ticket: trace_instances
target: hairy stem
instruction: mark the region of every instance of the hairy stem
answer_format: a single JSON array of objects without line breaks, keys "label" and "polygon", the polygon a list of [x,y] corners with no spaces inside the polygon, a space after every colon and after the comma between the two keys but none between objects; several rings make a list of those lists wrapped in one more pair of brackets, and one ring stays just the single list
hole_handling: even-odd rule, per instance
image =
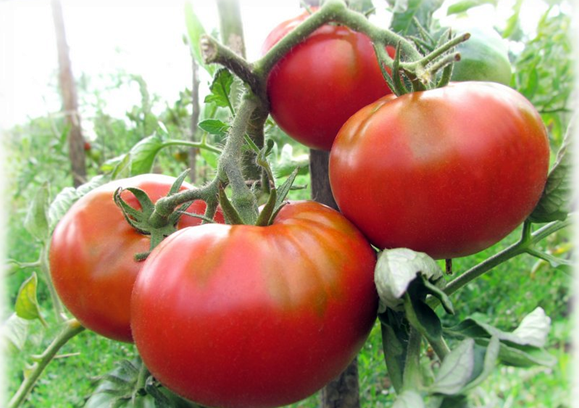
[{"label": "hairy stem", "polygon": [[53,341],[39,357],[34,368],[24,379],[16,393],[9,402],[8,408],[14,408],[18,407],[22,404],[40,376],[49,363],[53,360],[59,350],[71,339],[83,331],[84,329],[77,320],[73,319],[66,322],[64,329]]},{"label": "hairy stem", "polygon": [[[530,223],[525,224],[523,230],[523,237],[516,243],[507,248],[470,269],[449,283],[444,290],[446,294],[450,295],[463,287],[470,282],[499,265],[516,256],[527,252],[528,248],[544,239],[548,236],[572,224],[574,217],[570,215],[565,221],[556,221],[546,225],[533,233],[530,233]],[[432,302],[438,304],[437,300],[432,300]]]}]

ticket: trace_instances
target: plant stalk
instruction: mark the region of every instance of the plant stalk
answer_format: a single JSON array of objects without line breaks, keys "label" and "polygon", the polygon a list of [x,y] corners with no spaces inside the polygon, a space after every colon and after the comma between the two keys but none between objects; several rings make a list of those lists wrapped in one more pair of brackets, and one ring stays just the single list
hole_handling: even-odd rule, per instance
[{"label": "plant stalk", "polygon": [[52,360],[60,349],[71,339],[86,329],[76,320],[72,319],[65,322],[65,327],[47,348],[39,357],[36,363],[34,370],[26,376],[16,393],[9,402],[8,408],[14,408],[18,407],[22,404],[40,376],[46,367]]}]

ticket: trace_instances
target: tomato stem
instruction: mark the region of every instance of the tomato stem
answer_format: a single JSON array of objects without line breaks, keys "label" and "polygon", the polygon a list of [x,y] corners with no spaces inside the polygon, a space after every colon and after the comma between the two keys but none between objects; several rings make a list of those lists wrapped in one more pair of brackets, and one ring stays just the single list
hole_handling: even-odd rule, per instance
[{"label": "tomato stem", "polygon": [[[468,270],[460,276],[449,282],[444,291],[449,296],[460,289],[470,282],[499,265],[514,257],[523,253],[527,253],[529,248],[533,245],[539,242],[548,236],[568,226],[572,225],[574,216],[569,216],[566,220],[553,222],[546,225],[533,233],[530,232],[531,223],[526,222],[523,227],[523,233],[521,239],[507,248]],[[430,299],[429,304],[434,307],[439,304],[438,299]]]},{"label": "tomato stem", "polygon": [[25,400],[27,396],[34,386],[36,382],[47,366],[54,358],[60,349],[71,339],[80,333],[85,329],[77,320],[72,319],[64,323],[65,327],[46,349],[38,358],[34,366],[34,368],[24,379],[16,393],[9,402],[8,408],[15,408],[20,406]]}]

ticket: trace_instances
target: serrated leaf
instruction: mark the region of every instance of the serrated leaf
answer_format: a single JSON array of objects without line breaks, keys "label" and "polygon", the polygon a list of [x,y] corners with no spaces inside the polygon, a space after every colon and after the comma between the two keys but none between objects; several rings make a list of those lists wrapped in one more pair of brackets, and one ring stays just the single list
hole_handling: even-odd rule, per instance
[{"label": "serrated leaf", "polygon": [[415,18],[424,27],[430,27],[433,13],[440,8],[443,3],[443,0],[397,0],[397,1],[389,3],[394,4],[393,14],[390,28],[396,32],[405,35],[414,35],[419,34],[419,30],[415,24]]},{"label": "serrated leaf", "polygon": [[226,135],[231,126],[217,119],[208,119],[203,121],[198,124],[199,128],[200,128],[210,134],[216,135],[222,137]]},{"label": "serrated leaf", "polygon": [[205,64],[202,53],[200,43],[200,39],[206,32],[201,22],[195,12],[191,0],[186,0],[184,7],[185,20],[187,31],[187,37],[191,50],[193,56],[197,64],[205,69],[210,75],[214,74],[215,69],[214,65],[209,65]]},{"label": "serrated leaf", "polygon": [[144,138],[131,149],[129,153],[130,157],[130,170],[131,176],[142,174],[150,173],[152,169],[156,157],[159,152],[164,146],[164,140],[160,135],[154,134],[154,135]]},{"label": "serrated leaf", "polygon": [[417,392],[409,389],[402,392],[395,401],[391,408],[425,408],[424,400],[421,395]]},{"label": "serrated leaf", "polygon": [[14,313],[1,325],[0,336],[0,344],[3,351],[12,354],[19,352],[23,349],[27,338],[30,321],[19,317]]},{"label": "serrated leaf", "polygon": [[531,313],[524,318],[518,328],[511,333],[505,332],[490,325],[476,320],[472,318],[468,318],[456,326],[447,330],[448,334],[455,334],[475,338],[489,338],[493,336],[497,337],[501,342],[506,342],[513,346],[530,346],[540,348],[544,346],[550,329],[551,319],[545,315],[543,308],[538,307]]},{"label": "serrated leaf", "polygon": [[463,13],[474,7],[480,6],[486,4],[491,4],[495,6],[497,5],[498,0],[463,0],[449,6],[447,10],[447,15]]},{"label": "serrated leaf", "polygon": [[537,206],[529,217],[530,221],[538,223],[544,223],[559,220],[565,220],[570,212],[573,205],[574,205],[572,184],[573,166],[571,140],[574,136],[575,122],[572,122],[568,129],[562,145],[558,153],[557,160],[549,174],[545,188]]},{"label": "serrated leaf", "polygon": [[403,310],[403,301],[402,299],[411,283],[420,275],[427,279],[436,287],[442,288],[446,285],[442,271],[436,262],[425,253],[417,252],[404,248],[396,248],[398,249],[385,250],[379,255],[375,271],[375,281],[380,299],[381,307],[381,312],[387,307],[394,310]]},{"label": "serrated leaf", "polygon": [[34,320],[38,319],[45,324],[45,323],[42,317],[37,299],[37,285],[38,281],[36,273],[33,273],[21,286],[18,293],[15,304],[15,311],[18,317],[28,320]]},{"label": "serrated leaf", "polygon": [[49,198],[49,188],[47,183],[44,183],[37,191],[34,198],[30,204],[24,222],[24,226],[31,235],[40,240],[45,240],[50,234],[48,216]]},{"label": "serrated leaf", "polygon": [[430,388],[430,392],[447,395],[453,395],[458,394],[470,379],[474,368],[474,349],[475,343],[473,339],[468,338],[464,340],[444,358],[439,370],[436,375],[434,384]]},{"label": "serrated leaf", "polygon": [[231,87],[234,79],[232,74],[225,68],[220,68],[215,74],[212,82],[210,88],[211,93],[205,97],[205,103],[212,103],[220,107],[230,107],[230,102],[229,95],[231,91]]}]

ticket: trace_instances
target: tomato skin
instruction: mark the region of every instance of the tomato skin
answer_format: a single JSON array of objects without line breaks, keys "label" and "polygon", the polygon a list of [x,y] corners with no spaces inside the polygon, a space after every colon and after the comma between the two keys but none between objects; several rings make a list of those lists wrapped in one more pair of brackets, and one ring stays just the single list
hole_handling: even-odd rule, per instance
[{"label": "tomato skin", "polygon": [[260,408],[286,405],[309,396],[339,374],[355,356],[365,341],[376,317],[377,295],[373,279],[375,252],[357,229],[338,212],[316,202],[298,202],[285,205],[272,225],[267,227],[215,224],[185,229],[169,237],[152,252],[135,284],[132,300],[132,327],[137,348],[147,367],[160,382],[173,391],[202,405],[226,408]]},{"label": "tomato skin", "polygon": [[[106,337],[119,341],[132,342],[130,327],[130,297],[135,279],[143,264],[134,260],[134,254],[149,251],[150,238],[139,233],[126,222],[122,213],[113,200],[113,195],[118,187],[136,187],[145,191],[154,202],[168,193],[175,178],[161,175],[147,174],[125,179],[113,181],[95,189],[78,200],[59,222],[53,234],[49,254],[51,274],[55,288],[64,305],[79,321],[85,327]],[[178,229],[200,224],[201,220],[188,216],[181,216]],[[187,211],[203,215],[206,206],[203,201],[194,201]],[[121,194],[126,202],[136,208],[141,208],[132,193],[126,191]],[[216,215],[216,221],[224,222],[222,213]],[[182,190],[193,187],[184,183]]]},{"label": "tomato skin", "polygon": [[[391,92],[383,77],[370,39],[363,34],[355,32],[344,26],[324,25],[314,32],[304,41],[292,49],[272,70],[267,80],[267,90],[271,108],[271,116],[283,131],[301,143],[313,149],[329,150],[338,131],[350,116],[364,106]],[[264,54],[308,16],[307,12],[293,19],[285,22],[274,29],[265,40],[262,50]],[[394,56],[394,48],[388,47],[389,54]]]},{"label": "tomato skin", "polygon": [[494,29],[485,27],[472,27],[472,24],[467,30],[471,35],[470,39],[463,43],[459,44],[456,49],[461,55],[461,59],[454,64],[451,81],[484,81],[501,83],[508,86],[511,82],[512,70],[508,55],[508,48],[500,35]]},{"label": "tomato skin", "polygon": [[498,242],[523,222],[537,204],[545,184],[549,162],[549,144],[545,128],[538,113],[529,101],[517,92],[503,85],[485,82],[460,82],[438,89],[408,94],[398,97],[386,97],[360,110],[342,128],[330,153],[329,172],[331,187],[340,210],[380,249],[402,247],[424,252],[437,259],[460,257],[478,252]]}]

